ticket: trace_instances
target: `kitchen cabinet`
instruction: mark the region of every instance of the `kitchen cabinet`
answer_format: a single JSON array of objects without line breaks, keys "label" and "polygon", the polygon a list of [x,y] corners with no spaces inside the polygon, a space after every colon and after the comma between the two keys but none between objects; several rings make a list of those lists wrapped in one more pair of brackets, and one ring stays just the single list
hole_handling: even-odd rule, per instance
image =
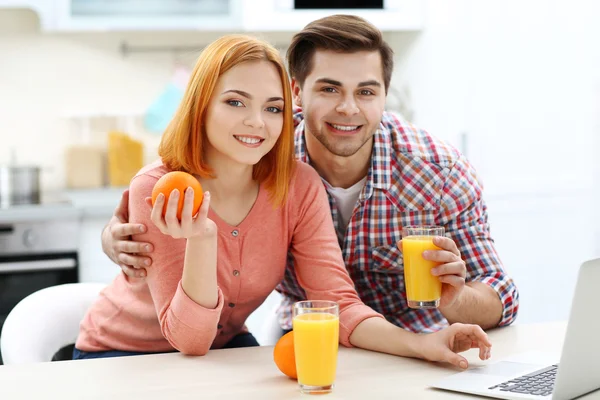
[{"label": "kitchen cabinet", "polygon": [[91,282],[110,283],[114,278],[122,270],[106,256],[102,250],[101,239],[101,234],[104,227],[110,219],[110,216],[84,216],[82,220],[78,255],[79,259],[80,282]]},{"label": "kitchen cabinet", "polygon": [[241,29],[241,22],[242,0],[123,0],[117,1],[95,0],[54,0],[56,8],[56,31],[132,31],[191,30],[226,31],[237,30]]},{"label": "kitchen cabinet", "polygon": [[62,192],[62,196],[69,200],[73,208],[80,213],[81,224],[78,251],[80,274],[80,282],[94,282],[109,283],[120,272],[120,268],[109,259],[102,251],[101,238],[102,231],[112,216],[115,208],[119,204],[124,188],[103,188],[99,189],[73,189]]},{"label": "kitchen cabinet", "polygon": [[0,9],[5,8],[27,8],[36,12],[40,20],[41,30],[48,32],[67,32],[144,31],[237,31],[242,29],[243,0],[88,0],[0,0]]}]

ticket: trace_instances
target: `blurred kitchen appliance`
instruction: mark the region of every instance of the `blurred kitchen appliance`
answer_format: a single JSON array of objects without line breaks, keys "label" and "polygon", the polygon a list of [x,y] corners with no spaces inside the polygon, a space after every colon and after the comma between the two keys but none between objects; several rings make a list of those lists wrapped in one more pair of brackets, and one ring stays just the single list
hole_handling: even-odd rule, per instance
[{"label": "blurred kitchen appliance", "polygon": [[419,0],[251,0],[252,7],[246,6],[243,24],[246,30],[267,31],[299,31],[312,21],[334,14],[346,14],[357,15],[367,20],[383,31],[420,31],[424,26],[424,17],[425,9],[423,1]]},{"label": "blurred kitchen appliance", "polygon": [[[10,222],[0,221],[0,335],[3,324],[9,313],[23,298],[41,289],[61,284],[78,282],[78,257],[77,253],[80,224],[79,216],[74,215],[54,219]],[[3,360],[0,353],[0,366]]]},{"label": "blurred kitchen appliance", "polygon": [[384,0],[294,0],[294,8],[297,9],[384,9]]},{"label": "blurred kitchen appliance", "polygon": [[118,112],[108,110],[91,112],[72,111],[65,113],[64,118],[68,121],[71,138],[71,143],[65,150],[65,175],[67,189],[91,189],[105,187],[107,184],[111,186],[128,186],[131,179],[144,166],[144,145],[140,136],[135,134],[138,129],[138,120],[143,116],[143,112]]},{"label": "blurred kitchen appliance", "polygon": [[144,165],[144,147],[142,142],[134,139],[125,133],[113,131],[108,133],[108,165],[109,169],[108,173],[110,185],[114,187],[124,186],[128,186],[131,180],[135,175]]},{"label": "blurred kitchen appliance", "polygon": [[121,18],[129,16],[132,17],[172,15],[178,16],[199,15],[218,15],[228,13],[230,5],[230,1],[216,0],[146,0],[142,1],[138,0],[120,0],[116,1],[96,0],[69,0],[71,11],[73,15],[88,17],[96,17],[104,15]]},{"label": "blurred kitchen appliance", "polygon": [[[94,136],[92,127],[93,122],[105,117],[103,115],[83,114],[71,113],[65,116],[68,120],[71,137],[70,144],[65,150],[64,158],[66,187],[70,189],[90,189],[99,188],[105,186],[106,180],[106,148],[103,141],[94,141]],[[103,132],[99,136],[105,136]]]},{"label": "blurred kitchen appliance", "polygon": [[0,167],[0,208],[5,208],[13,205],[32,204],[36,204],[40,203],[40,176],[41,168],[34,166],[27,166],[5,165]]},{"label": "blurred kitchen appliance", "polygon": [[102,147],[91,145],[71,145],[65,151],[65,175],[67,187],[71,189],[86,189],[99,188],[105,185],[106,151]]}]

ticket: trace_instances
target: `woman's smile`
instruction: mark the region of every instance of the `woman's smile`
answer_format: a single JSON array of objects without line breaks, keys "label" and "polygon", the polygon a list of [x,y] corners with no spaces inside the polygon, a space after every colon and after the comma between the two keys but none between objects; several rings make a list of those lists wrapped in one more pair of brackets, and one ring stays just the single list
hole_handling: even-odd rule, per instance
[{"label": "woman's smile", "polygon": [[263,143],[265,139],[257,136],[243,135],[234,135],[234,138],[241,144],[246,147],[254,148],[258,147]]}]

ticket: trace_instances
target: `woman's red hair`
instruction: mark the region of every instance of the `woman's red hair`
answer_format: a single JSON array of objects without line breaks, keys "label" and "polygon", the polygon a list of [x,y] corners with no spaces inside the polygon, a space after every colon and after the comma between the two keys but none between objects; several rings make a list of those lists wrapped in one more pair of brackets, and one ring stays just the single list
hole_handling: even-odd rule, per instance
[{"label": "woman's red hair", "polygon": [[181,170],[206,178],[214,177],[213,172],[204,160],[204,150],[207,138],[204,123],[208,107],[219,77],[230,69],[244,62],[265,60],[271,62],[277,68],[282,82],[284,103],[283,116],[284,120],[281,134],[272,150],[255,165],[253,171],[253,178],[265,185],[275,206],[282,205],[287,199],[289,184],[294,168],[294,130],[292,114],[292,98],[288,75],[279,52],[267,42],[245,35],[227,35],[218,39],[203,50],[198,59],[185,92],[183,99],[176,113],[164,133],[158,151],[163,163],[172,170]]}]

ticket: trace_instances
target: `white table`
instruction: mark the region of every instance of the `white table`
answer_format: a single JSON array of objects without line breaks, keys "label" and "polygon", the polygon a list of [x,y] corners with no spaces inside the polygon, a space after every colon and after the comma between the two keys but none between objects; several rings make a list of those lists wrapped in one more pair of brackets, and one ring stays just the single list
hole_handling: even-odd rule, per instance
[{"label": "white table", "polygon": [[[273,364],[272,347],[248,348],[210,351],[205,357],[188,357],[177,353],[106,359],[71,361],[0,367],[0,399],[101,399],[122,400],[142,399],[146,400],[161,399],[292,399],[309,397],[300,393],[296,382],[284,377]],[[450,366],[386,355],[357,349],[340,348],[336,386],[333,393],[322,397],[326,399],[449,399],[466,398],[462,395],[428,388],[428,384],[456,371]],[[566,324],[559,322],[546,324],[520,325],[490,331],[493,344],[492,357],[487,363],[517,352],[533,350],[560,352]],[[465,353],[472,366],[485,364],[478,359],[475,349]],[[583,397],[587,399],[600,399],[600,390]]]}]

